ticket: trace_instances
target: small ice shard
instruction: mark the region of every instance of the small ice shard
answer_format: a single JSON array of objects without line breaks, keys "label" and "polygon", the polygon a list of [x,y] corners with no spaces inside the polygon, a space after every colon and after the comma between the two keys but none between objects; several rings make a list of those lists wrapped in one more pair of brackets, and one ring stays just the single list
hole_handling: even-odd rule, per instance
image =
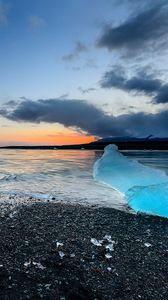
[{"label": "small ice shard", "polygon": [[35,266],[43,270],[46,268],[47,267],[45,267],[40,263],[33,261],[30,260],[24,263],[25,268],[26,267],[29,267],[30,265]]},{"label": "small ice shard", "polygon": [[105,239],[109,242],[111,242],[111,235],[108,235],[106,234],[103,239]]},{"label": "small ice shard", "polygon": [[13,218],[17,212],[18,211],[14,211],[10,213],[9,216],[11,218]]},{"label": "small ice shard", "polygon": [[110,273],[112,269],[113,268],[109,267],[107,269]]},{"label": "small ice shard", "polygon": [[91,243],[95,245],[96,246],[102,246],[102,240],[99,240],[99,241],[94,238],[91,238]]},{"label": "small ice shard", "polygon": [[56,243],[57,248],[60,247],[64,246],[63,245],[63,243],[59,242]]},{"label": "small ice shard", "polygon": [[31,265],[31,260],[29,260],[29,261],[24,263],[24,266],[27,267]]},{"label": "small ice shard", "polygon": [[40,263],[37,263],[37,266],[38,268],[43,270],[47,268],[45,267]]},{"label": "small ice shard", "polygon": [[107,249],[111,251],[114,251],[114,247],[115,241],[113,241],[111,235],[108,235],[106,234],[103,239],[103,240],[107,240],[108,242],[108,244],[104,247]]},{"label": "small ice shard", "polygon": [[69,255],[71,256],[69,257],[74,258],[75,256],[75,254],[73,253]]},{"label": "small ice shard", "polygon": [[111,243],[105,246],[105,248],[109,250],[110,251],[114,251],[114,246],[112,246],[116,243],[113,241],[112,242],[114,243]]},{"label": "small ice shard", "polygon": [[51,285],[52,284],[45,284],[45,287],[48,291],[50,289]]},{"label": "small ice shard", "polygon": [[107,254],[106,252],[105,257],[108,259],[112,258],[112,255],[108,253]]},{"label": "small ice shard", "polygon": [[44,270],[46,267],[45,267],[40,263],[36,262],[32,262],[32,265],[36,266],[40,269]]},{"label": "small ice shard", "polygon": [[61,251],[58,252],[60,257],[62,258],[66,255]]},{"label": "small ice shard", "polygon": [[127,200],[130,207],[137,211],[168,217],[168,177],[165,172],[157,169],[146,166],[142,164],[135,160],[130,159],[120,153],[116,145],[108,145],[105,149],[102,157],[95,162],[93,170],[93,175],[96,180],[108,185],[125,195],[126,200]]},{"label": "small ice shard", "polygon": [[146,242],[146,243],[143,244],[147,247],[151,247],[152,245],[151,244]]}]

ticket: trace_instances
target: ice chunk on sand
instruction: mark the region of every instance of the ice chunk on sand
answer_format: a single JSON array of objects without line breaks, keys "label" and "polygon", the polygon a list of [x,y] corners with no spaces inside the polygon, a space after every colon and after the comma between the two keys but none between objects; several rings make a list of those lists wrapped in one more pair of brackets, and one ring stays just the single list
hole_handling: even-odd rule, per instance
[{"label": "ice chunk on sand", "polygon": [[115,189],[126,195],[126,198],[130,206],[136,211],[140,211],[155,214],[162,216],[168,216],[168,177],[163,171],[145,166],[137,161],[129,159],[125,156],[120,153],[116,145],[108,145],[105,149],[103,156],[94,164],[94,168],[93,173],[95,179],[110,186]]},{"label": "ice chunk on sand", "polygon": [[62,258],[61,259],[66,255],[61,251],[57,252],[60,254],[58,255]]},{"label": "ice chunk on sand", "polygon": [[152,245],[151,244],[146,242],[146,243],[143,244],[147,247],[151,247]]},{"label": "ice chunk on sand", "polygon": [[108,259],[112,258],[112,255],[108,253],[107,254],[106,252],[105,257]]},{"label": "ice chunk on sand", "polygon": [[58,248],[63,246],[63,243],[60,242],[56,242],[57,249]]},{"label": "ice chunk on sand", "polygon": [[102,242],[104,241],[100,240],[99,241],[94,238],[91,238],[91,243],[95,245],[96,246],[102,246]]},{"label": "ice chunk on sand", "polygon": [[134,186],[146,186],[163,183],[164,182],[168,182],[168,177],[163,171],[155,169],[145,166],[141,164],[137,161],[129,159],[120,153],[116,145],[108,145],[105,149],[103,156],[97,160],[94,166],[93,174],[95,179],[109,185],[123,193]]},{"label": "ice chunk on sand", "polygon": [[147,212],[147,213],[159,215],[164,217],[168,217],[168,183],[162,183],[164,184],[152,185],[143,187],[139,186],[134,187],[128,190],[126,194],[127,200],[128,200],[128,204],[136,211]]}]

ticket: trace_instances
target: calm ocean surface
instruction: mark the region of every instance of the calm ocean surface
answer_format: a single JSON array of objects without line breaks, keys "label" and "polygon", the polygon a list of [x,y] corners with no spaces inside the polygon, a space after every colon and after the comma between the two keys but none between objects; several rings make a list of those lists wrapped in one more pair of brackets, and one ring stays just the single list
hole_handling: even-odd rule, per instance
[{"label": "calm ocean surface", "polygon": [[[56,198],[52,201],[60,201],[95,204],[111,207],[116,207],[120,209],[124,209],[126,203],[122,195],[116,191],[100,183],[94,181],[93,176],[93,163],[102,155],[103,151],[83,150],[4,150],[0,150],[0,195],[13,195],[13,194],[33,196],[42,199],[49,199]],[[125,155],[146,165],[163,170],[168,174],[168,151],[122,151]]]}]

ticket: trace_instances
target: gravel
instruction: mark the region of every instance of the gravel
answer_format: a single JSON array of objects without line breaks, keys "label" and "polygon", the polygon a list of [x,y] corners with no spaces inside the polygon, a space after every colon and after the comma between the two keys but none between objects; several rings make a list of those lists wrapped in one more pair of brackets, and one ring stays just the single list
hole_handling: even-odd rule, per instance
[{"label": "gravel", "polygon": [[2,205],[0,217],[0,299],[4,300],[27,299],[54,299],[58,300],[107,299],[147,299],[168,299],[168,241],[167,237],[168,229],[168,220],[160,217],[138,214],[132,214],[109,208],[83,206],[49,202],[43,203],[39,201],[29,205],[23,204],[11,210],[10,204]]}]

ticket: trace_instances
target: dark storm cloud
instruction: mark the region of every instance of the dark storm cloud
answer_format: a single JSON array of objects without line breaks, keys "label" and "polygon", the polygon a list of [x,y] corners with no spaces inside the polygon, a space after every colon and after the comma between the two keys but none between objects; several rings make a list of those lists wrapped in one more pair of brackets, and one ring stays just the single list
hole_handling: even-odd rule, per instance
[{"label": "dark storm cloud", "polygon": [[110,50],[119,50],[124,51],[125,54],[129,56],[134,54],[136,55],[148,48],[147,51],[152,50],[157,48],[161,45],[163,41],[167,44],[168,38],[168,6],[161,1],[160,3],[154,6],[151,5],[151,8],[139,13],[135,16],[131,16],[129,19],[117,26],[106,26],[102,35],[99,39],[97,43],[97,47],[104,47]]},{"label": "dark storm cloud", "polygon": [[128,91],[133,91],[141,93],[149,94],[149,95],[153,93],[158,91],[161,88],[162,84],[160,80],[159,79],[155,79],[152,75],[149,75],[144,72],[140,72],[136,75],[128,79],[126,74],[125,74],[123,69],[119,66],[114,69],[110,71],[105,73],[101,82],[101,87],[106,88],[110,88],[114,87],[120,89]]},{"label": "dark storm cloud", "polygon": [[119,66],[114,69],[110,71],[105,73],[101,82],[101,87],[106,88],[112,88],[112,87],[116,88],[130,92],[134,92],[140,94],[151,96],[151,100],[155,103],[168,103],[168,84],[167,84],[156,78],[152,75],[147,74],[145,71],[138,72],[134,77],[128,78],[123,69]]},{"label": "dark storm cloud", "polygon": [[64,55],[62,59],[66,62],[70,62],[78,58],[79,58],[80,54],[83,52],[87,52],[88,50],[88,49],[83,43],[79,42],[77,42],[75,47],[72,53],[65,55]]},{"label": "dark storm cloud", "polygon": [[164,110],[166,111],[162,111],[155,114],[145,113],[143,112],[126,114],[122,115],[117,118],[117,122],[119,122],[121,128],[125,128],[127,130],[127,134],[135,136],[142,136],[146,135],[151,134],[155,136],[165,136],[165,138],[168,134],[168,110]]},{"label": "dark storm cloud", "polygon": [[1,116],[5,116],[6,117],[7,110],[5,109],[0,109],[0,114]]},{"label": "dark storm cloud", "polygon": [[18,102],[14,100],[11,100],[7,102],[4,104],[6,106],[13,107],[17,106]]},{"label": "dark storm cloud", "polygon": [[154,99],[154,102],[159,103],[168,103],[168,84],[166,84],[162,86],[157,94]]},{"label": "dark storm cloud", "polygon": [[102,110],[83,100],[53,99],[49,99],[45,100],[40,100],[36,101],[26,100],[18,104],[18,106],[12,109],[7,108],[0,111],[0,115],[10,120],[20,122],[41,123],[39,122],[54,123],[59,123],[67,127],[73,127],[77,130],[81,130],[86,132],[89,134],[101,137],[108,136],[120,136],[131,135],[140,136],[148,134],[167,136],[168,132],[168,111],[160,112],[156,114],[134,113],[124,114],[117,117],[106,113]]},{"label": "dark storm cloud", "polygon": [[113,117],[108,116],[101,110],[90,104],[85,101],[80,100],[60,99],[48,99],[46,100],[40,100],[36,101],[26,100],[18,104],[18,106],[12,110],[8,107],[4,110],[0,111],[1,116],[14,121],[21,122],[25,122],[38,123],[42,122],[53,123],[58,123],[62,124],[66,127],[74,127],[82,129],[90,134],[103,136],[109,134],[113,131],[114,135],[120,133],[120,130],[115,122]]}]

